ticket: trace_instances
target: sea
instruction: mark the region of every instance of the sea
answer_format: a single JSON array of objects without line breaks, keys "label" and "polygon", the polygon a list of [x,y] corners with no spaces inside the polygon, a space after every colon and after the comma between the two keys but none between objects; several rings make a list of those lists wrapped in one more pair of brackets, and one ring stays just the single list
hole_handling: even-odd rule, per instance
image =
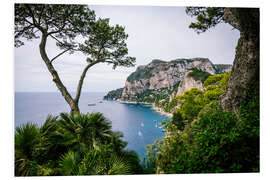
[{"label": "sea", "polygon": [[[146,145],[154,143],[155,140],[164,136],[164,131],[161,125],[161,121],[166,121],[170,119],[154,111],[150,105],[121,103],[116,101],[102,100],[106,93],[94,92],[88,92],[86,93],[82,93],[79,103],[80,111],[84,113],[100,112],[111,121],[113,131],[120,131],[124,134],[123,140],[129,143],[125,149],[131,150],[135,150],[141,159],[146,155]],[[48,115],[58,115],[62,112],[68,112],[70,111],[69,107],[59,92],[15,92],[15,105],[14,109],[15,113],[15,128],[28,122],[36,124],[40,126],[44,123]]]}]

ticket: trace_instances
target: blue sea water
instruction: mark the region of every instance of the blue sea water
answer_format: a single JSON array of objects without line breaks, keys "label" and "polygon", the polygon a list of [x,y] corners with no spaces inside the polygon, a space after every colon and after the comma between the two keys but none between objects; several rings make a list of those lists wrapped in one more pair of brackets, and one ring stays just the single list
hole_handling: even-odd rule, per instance
[{"label": "blue sea water", "polygon": [[[145,155],[146,151],[145,146],[148,144],[152,144],[155,140],[164,136],[161,126],[161,121],[168,120],[168,118],[160,115],[152,109],[149,105],[120,103],[116,101],[103,101],[103,96],[107,93],[96,93],[91,92],[87,93],[82,93],[79,104],[80,109],[82,113],[100,112],[112,122],[113,131],[121,131],[124,135],[123,140],[128,142],[127,149],[136,151],[141,158]],[[69,112],[69,107],[60,93],[56,92],[15,92],[15,127],[19,126],[28,122],[34,123],[40,126],[45,122],[46,118],[49,114],[58,115],[62,112]],[[89,103],[95,103],[95,106],[88,106]]]}]

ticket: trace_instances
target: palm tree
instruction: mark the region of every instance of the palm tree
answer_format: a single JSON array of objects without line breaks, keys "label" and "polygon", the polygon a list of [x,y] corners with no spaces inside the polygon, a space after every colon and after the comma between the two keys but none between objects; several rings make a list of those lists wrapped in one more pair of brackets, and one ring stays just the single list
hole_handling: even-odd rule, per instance
[{"label": "palm tree", "polygon": [[61,168],[62,175],[79,175],[80,160],[81,162],[80,156],[77,152],[69,151],[67,153],[63,154],[60,158],[59,164]]},{"label": "palm tree", "polygon": [[107,148],[107,147],[103,146],[100,150],[93,149],[93,150],[88,151],[81,163],[80,168],[80,172],[81,174],[92,175],[107,175],[126,174],[131,174],[131,171],[130,166],[126,160],[122,157],[118,156],[118,155]]},{"label": "palm tree", "polygon": [[104,150],[107,148],[105,148],[101,150],[94,150],[96,149],[89,150],[81,159],[79,154],[75,152],[71,151],[70,151],[62,156],[61,157],[59,163],[62,170],[62,175],[106,175],[127,174],[131,174],[131,171],[130,166],[124,158],[118,156],[114,153],[109,152],[111,151]]},{"label": "palm tree", "polygon": [[111,122],[107,119],[100,113],[85,114],[77,113],[67,114],[69,113],[61,113],[60,116],[58,134],[64,137],[65,141],[65,144],[68,146],[77,148],[81,148],[85,146],[91,148],[98,148],[100,144],[108,143],[110,140],[111,135],[112,137],[112,129]]},{"label": "palm tree", "polygon": [[15,138],[15,175],[18,176],[35,175],[37,170],[37,164],[35,160],[33,155],[35,150],[35,147],[38,143],[40,137],[39,128],[34,124],[28,123],[25,125],[21,125],[23,126],[16,127]]},{"label": "palm tree", "polygon": [[64,138],[58,134],[56,133],[59,128],[58,121],[59,116],[53,116],[49,115],[46,119],[45,123],[40,127],[40,138],[39,143],[36,147],[36,152],[35,156],[37,160],[40,164],[44,164],[50,160],[56,167],[56,161],[60,156],[60,155],[65,153],[69,150],[68,149],[63,142],[64,142]]}]

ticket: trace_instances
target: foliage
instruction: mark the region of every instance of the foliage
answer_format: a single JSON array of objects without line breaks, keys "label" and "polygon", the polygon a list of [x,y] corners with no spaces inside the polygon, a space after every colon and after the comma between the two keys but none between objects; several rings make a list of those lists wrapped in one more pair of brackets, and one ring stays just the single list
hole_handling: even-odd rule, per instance
[{"label": "foliage", "polygon": [[223,74],[219,74],[217,75],[211,76],[205,80],[204,84],[203,82],[204,87],[207,87],[209,85],[213,85],[220,86],[221,89],[225,90],[226,88],[227,83],[230,76],[231,71],[228,72]]},{"label": "foliage", "polygon": [[145,67],[147,68],[139,69],[138,69],[130,75],[128,76],[127,81],[130,82],[134,82],[136,80],[144,79],[148,79],[152,77],[153,76],[152,71],[155,68],[151,67]]},{"label": "foliage", "polygon": [[183,130],[185,126],[184,120],[182,116],[182,114],[180,110],[181,109],[177,109],[173,114],[172,121],[171,119],[172,124],[176,125],[178,129]]},{"label": "foliage", "polygon": [[118,88],[120,89],[113,90],[109,92],[108,93],[107,95],[102,98],[105,100],[115,100],[121,98],[122,94],[124,88]]},{"label": "foliage", "polygon": [[[38,32],[42,34],[45,38],[51,37],[55,40],[58,47],[72,53],[79,50],[89,56],[88,61],[99,61],[108,63],[112,63],[114,68],[117,66],[132,66],[136,58],[126,57],[128,50],[125,41],[129,36],[124,32],[124,27],[118,25],[112,26],[109,25],[109,18],[96,20],[95,12],[91,10],[85,5],[68,5],[46,4],[15,4],[15,46],[18,47],[24,44],[22,39],[30,40],[40,38]],[[79,36],[82,36],[84,40],[78,39]]]},{"label": "foliage", "polygon": [[24,156],[30,159],[32,159],[33,155],[32,155],[35,144],[38,142],[39,138],[39,130],[37,126],[33,124],[27,123],[27,124],[20,127],[16,127],[15,140],[15,148],[21,152]]},{"label": "foliage", "polygon": [[207,72],[205,72],[201,70],[196,68],[193,68],[191,69],[192,71],[188,73],[188,77],[191,77],[197,81],[199,80],[203,83],[211,74]]},{"label": "foliage", "polygon": [[195,88],[190,89],[192,90],[187,91],[181,96],[179,98],[180,102],[180,106],[179,109],[181,112],[183,119],[190,121],[192,121],[197,115],[200,110],[204,106],[202,97],[203,93],[202,91]]},{"label": "foliage", "polygon": [[162,88],[158,89],[149,90],[149,89],[146,90],[141,93],[138,93],[133,96],[131,96],[123,98],[123,100],[134,101],[138,102],[153,103],[156,105],[154,106],[163,107],[164,107],[166,103],[168,104],[171,93],[172,94],[176,92],[179,85],[179,82],[177,83],[171,87]]},{"label": "foliage", "polygon": [[83,114],[79,113],[75,113],[69,114],[65,113],[61,113],[60,116],[48,116],[45,122],[41,127],[31,124],[27,124],[16,128],[15,141],[15,172],[16,176],[33,176],[56,175],[84,175],[107,174],[142,174],[143,172],[142,166],[140,165],[138,155],[133,151],[128,151],[124,149],[126,147],[127,143],[122,140],[123,134],[120,132],[116,132],[112,131],[111,122],[100,113]]},{"label": "foliage", "polygon": [[[199,113],[202,109],[204,107],[208,104],[214,101],[217,101],[221,95],[225,92],[228,81],[230,76],[230,72],[216,75],[207,76],[209,77],[203,83],[205,90],[204,92],[195,88],[185,91],[183,95],[172,98],[171,101],[167,98],[158,102],[156,102],[156,106],[160,107],[166,112],[173,113],[172,121],[178,128],[182,129],[184,124],[190,123],[195,118],[196,118]],[[199,72],[196,70],[195,68],[195,72]]]},{"label": "foliage", "polygon": [[[203,99],[198,104],[203,103],[202,108],[196,111],[197,115],[193,116],[190,123],[184,123],[183,114],[188,112],[187,109],[181,110],[181,107],[176,110],[171,121],[163,122],[166,134],[164,137],[156,141],[155,144],[149,145],[145,164],[151,164],[149,167],[157,173],[216,173],[221,172],[225,173],[232,172],[259,172],[259,96],[250,92],[250,96],[242,104],[238,113],[236,114],[229,112],[223,111],[218,102],[219,94],[223,94],[227,84],[230,73],[221,75],[211,76],[205,81],[206,91],[199,97]],[[189,96],[194,95],[196,91],[193,92],[189,91],[185,94],[187,101]],[[218,95],[213,92],[219,92]]]},{"label": "foliage", "polygon": [[204,32],[210,28],[211,28],[222,22],[223,22],[224,8],[216,7],[187,7],[186,9],[186,13],[191,16],[196,16],[197,23],[196,21],[194,24],[194,22],[189,25],[189,28],[196,29],[194,30],[198,33]]},{"label": "foliage", "polygon": [[15,138],[15,150],[16,148],[15,155],[15,174],[16,176],[20,174],[24,176],[31,176],[37,173],[38,170],[37,163],[34,159],[34,155],[33,157],[35,147],[39,140],[39,130],[37,126],[33,124],[27,123],[27,124],[20,127],[16,127]]}]

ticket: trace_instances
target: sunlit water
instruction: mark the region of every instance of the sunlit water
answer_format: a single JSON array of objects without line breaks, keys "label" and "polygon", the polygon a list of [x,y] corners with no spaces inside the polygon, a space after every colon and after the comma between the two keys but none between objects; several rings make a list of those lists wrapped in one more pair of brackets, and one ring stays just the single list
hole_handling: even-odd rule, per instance
[{"label": "sunlit water", "polygon": [[[120,103],[115,101],[107,101],[101,100],[106,93],[83,93],[79,103],[80,109],[82,113],[101,112],[112,122],[113,131],[121,131],[124,135],[123,140],[128,142],[127,149],[134,150],[138,153],[141,158],[145,155],[146,151],[145,146],[153,143],[155,139],[162,137],[165,134],[162,131],[160,122],[169,119],[155,112],[149,105],[129,104]],[[17,126],[30,122],[38,124],[39,126],[44,123],[48,114],[57,115],[62,112],[69,112],[69,107],[60,93],[23,93],[15,93],[15,126]],[[97,105],[94,106],[88,106],[89,103]]]}]

